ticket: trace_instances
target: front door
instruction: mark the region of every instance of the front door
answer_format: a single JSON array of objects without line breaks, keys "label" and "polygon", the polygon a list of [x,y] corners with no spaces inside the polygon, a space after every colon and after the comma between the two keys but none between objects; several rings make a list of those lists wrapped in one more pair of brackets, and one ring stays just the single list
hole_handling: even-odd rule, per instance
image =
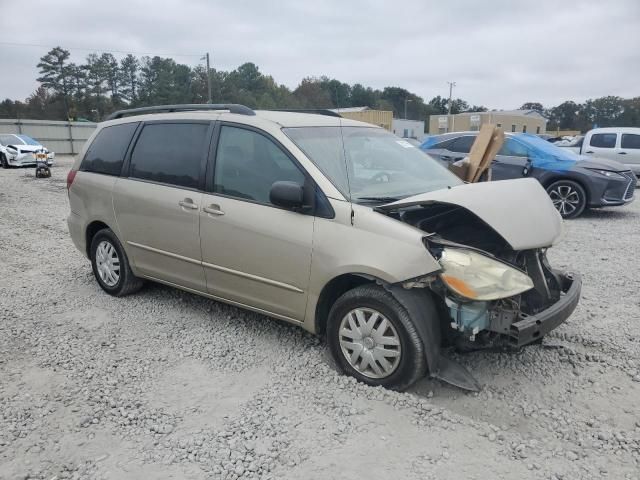
[{"label": "front door", "polygon": [[119,178],[114,186],[113,201],[117,223],[131,260],[142,275],[199,291],[207,291],[201,259],[199,228],[199,211],[202,201],[202,192],[204,172],[211,133],[210,123],[179,123],[153,122],[144,125],[132,151],[127,178]]},{"label": "front door", "polygon": [[203,195],[200,216],[200,233],[203,263],[209,293],[217,297],[293,320],[303,321],[310,273],[314,220],[313,216],[281,209],[270,204],[269,195],[272,184],[277,181],[290,181],[305,184],[305,175],[284,149],[260,131],[224,123],[220,129],[212,175],[211,192]]},{"label": "front door", "polygon": [[619,144],[619,135],[615,132],[605,132],[601,133],[595,133],[588,136],[588,144],[583,145],[583,155],[605,158],[621,161],[618,157],[617,152],[618,151],[617,147]]},{"label": "front door", "polygon": [[524,170],[527,165],[529,153],[527,147],[512,138],[507,137],[503,145],[496,156],[491,166],[491,176],[492,180],[501,180],[522,178]]},{"label": "front door", "polygon": [[640,176],[640,134],[630,133],[622,133],[621,135],[620,148],[617,153],[619,161],[629,167],[638,176]]}]

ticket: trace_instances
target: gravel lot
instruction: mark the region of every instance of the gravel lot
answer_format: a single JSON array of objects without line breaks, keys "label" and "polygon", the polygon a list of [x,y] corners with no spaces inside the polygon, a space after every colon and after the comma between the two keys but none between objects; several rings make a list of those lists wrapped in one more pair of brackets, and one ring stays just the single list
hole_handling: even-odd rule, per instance
[{"label": "gravel lot", "polygon": [[640,254],[640,201],[626,207],[591,211],[578,220],[567,222],[564,242],[549,253],[554,266],[568,266],[584,275],[583,299],[573,317],[544,341],[517,354],[473,353],[460,358],[485,387],[479,394],[469,394],[427,378],[404,394],[364,386],[335,372],[322,341],[292,326],[153,283],[134,296],[115,300],[102,292],[93,278],[88,261],[74,248],[66,229],[67,199],[64,182],[72,159],[59,157],[51,179],[34,180],[32,168],[0,171],[0,478],[72,478],[105,479],[173,478],[376,479],[402,478],[431,479],[640,479]]}]

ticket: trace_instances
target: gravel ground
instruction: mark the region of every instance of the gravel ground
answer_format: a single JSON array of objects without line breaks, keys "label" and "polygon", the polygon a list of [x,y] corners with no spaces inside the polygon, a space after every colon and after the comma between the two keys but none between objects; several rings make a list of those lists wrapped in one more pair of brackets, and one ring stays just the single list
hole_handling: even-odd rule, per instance
[{"label": "gravel ground", "polygon": [[164,286],[148,285],[138,294],[117,300],[103,293],[93,279],[89,262],[74,249],[66,229],[67,201],[64,181],[72,159],[59,157],[51,179],[35,180],[32,168],[0,171],[0,478],[85,479],[193,478],[354,479],[495,479],[640,479],[640,315],[638,238],[640,234],[640,203],[592,212],[566,224],[565,240],[550,253],[552,263],[584,274],[583,298],[572,318],[538,345],[516,354],[475,353],[459,357],[485,387],[479,394],[470,394],[426,378],[409,392],[399,393],[367,387],[335,372],[323,342],[297,328]]}]

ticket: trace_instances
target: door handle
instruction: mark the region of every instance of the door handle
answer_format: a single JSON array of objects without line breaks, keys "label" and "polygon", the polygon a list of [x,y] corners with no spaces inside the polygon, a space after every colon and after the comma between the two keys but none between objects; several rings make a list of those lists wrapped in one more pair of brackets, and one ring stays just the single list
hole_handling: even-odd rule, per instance
[{"label": "door handle", "polygon": [[215,204],[212,204],[202,209],[202,210],[207,213],[213,215],[220,216],[224,215],[224,211],[221,210],[219,205]]},{"label": "door handle", "polygon": [[198,209],[198,207],[193,201],[191,198],[185,198],[185,199],[178,202],[178,203],[181,207],[193,210]]},{"label": "door handle", "polygon": [[586,151],[585,153],[591,154],[595,152],[592,151]]},{"label": "door handle", "polygon": [[618,154],[622,155],[626,155],[628,153],[626,152],[618,152]]}]

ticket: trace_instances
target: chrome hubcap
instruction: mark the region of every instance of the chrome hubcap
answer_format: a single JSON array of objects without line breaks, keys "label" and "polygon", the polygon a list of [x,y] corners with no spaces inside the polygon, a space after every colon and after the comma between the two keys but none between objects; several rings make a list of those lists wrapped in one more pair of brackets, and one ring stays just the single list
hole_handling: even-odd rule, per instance
[{"label": "chrome hubcap", "polygon": [[118,255],[116,250],[110,242],[103,240],[99,244],[96,250],[95,261],[96,261],[97,271],[101,279],[107,286],[112,287],[116,285],[119,281],[120,263]]},{"label": "chrome hubcap", "polygon": [[396,330],[388,319],[378,311],[367,308],[356,308],[345,315],[341,322],[339,330],[339,341],[342,352],[349,364],[362,375],[371,378],[384,378],[393,373],[398,366],[401,356],[400,338]]},{"label": "chrome hubcap", "polygon": [[574,212],[579,207],[580,201],[580,196],[578,192],[570,186],[566,185],[561,185],[556,187],[549,192],[550,197],[555,207],[561,215],[568,215]]}]

